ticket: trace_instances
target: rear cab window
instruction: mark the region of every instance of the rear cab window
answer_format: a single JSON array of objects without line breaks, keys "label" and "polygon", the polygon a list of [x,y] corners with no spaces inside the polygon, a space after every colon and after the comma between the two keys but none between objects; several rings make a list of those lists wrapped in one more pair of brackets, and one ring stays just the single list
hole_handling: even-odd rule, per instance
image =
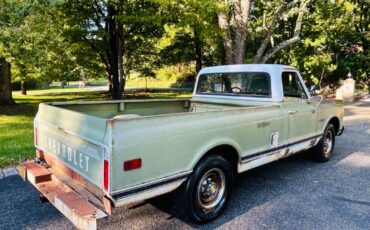
[{"label": "rear cab window", "polygon": [[250,97],[271,97],[271,83],[270,74],[262,72],[258,73],[246,72],[248,73],[221,73],[203,74],[199,76],[198,84],[196,91],[197,94],[216,95],[243,96]]}]

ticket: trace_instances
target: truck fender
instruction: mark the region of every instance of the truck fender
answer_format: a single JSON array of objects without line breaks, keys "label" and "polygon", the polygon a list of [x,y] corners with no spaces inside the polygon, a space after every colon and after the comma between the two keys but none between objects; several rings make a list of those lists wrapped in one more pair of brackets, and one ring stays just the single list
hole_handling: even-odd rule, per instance
[{"label": "truck fender", "polygon": [[227,139],[222,139],[224,140],[216,140],[205,143],[195,155],[190,163],[190,168],[193,169],[194,169],[201,159],[208,154],[219,147],[229,147],[234,149],[237,154],[237,158],[238,158],[237,162],[240,162],[241,151],[242,152],[240,147],[235,141]]},{"label": "truck fender", "polygon": [[341,127],[340,126],[340,119],[338,117],[334,116],[332,117],[330,117],[326,122],[326,124],[324,128],[325,130],[325,128],[329,123],[333,124],[333,125],[335,129],[336,135],[339,132]]}]

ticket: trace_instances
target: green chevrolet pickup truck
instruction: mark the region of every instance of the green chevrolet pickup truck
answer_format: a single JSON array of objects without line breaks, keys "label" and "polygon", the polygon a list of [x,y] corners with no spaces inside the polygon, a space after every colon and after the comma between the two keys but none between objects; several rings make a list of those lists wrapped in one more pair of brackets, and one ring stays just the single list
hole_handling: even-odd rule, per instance
[{"label": "green chevrolet pickup truck", "polygon": [[79,228],[93,229],[97,227],[101,219],[112,214],[115,208],[171,192],[176,190],[180,209],[189,218],[200,223],[211,221],[224,212],[231,195],[235,175],[245,171],[291,155],[300,151],[310,149],[313,158],[321,162],[328,161],[333,152],[336,136],[343,132],[343,108],[332,101],[323,100],[320,96],[311,97],[297,69],[283,65],[257,65],[251,64],[208,67],[201,70],[198,74],[192,98],[188,99],[101,101],[93,102],[63,102],[41,103],[34,121],[34,135],[37,158],[20,165],[19,172],[24,179],[29,181],[40,191],[42,200],[48,200]]}]

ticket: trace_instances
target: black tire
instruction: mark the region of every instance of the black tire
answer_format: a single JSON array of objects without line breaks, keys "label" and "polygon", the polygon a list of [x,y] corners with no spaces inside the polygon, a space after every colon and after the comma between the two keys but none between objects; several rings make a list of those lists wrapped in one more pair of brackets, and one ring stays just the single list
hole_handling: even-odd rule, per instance
[{"label": "black tire", "polygon": [[316,146],[312,148],[312,153],[315,161],[322,162],[327,162],[330,158],[333,152],[335,143],[335,135],[336,135],[334,126],[330,123],[329,123],[325,129],[324,133],[319,142]]},{"label": "black tire", "polygon": [[215,219],[224,211],[230,199],[234,177],[234,170],[228,161],[219,155],[211,155],[202,160],[195,168],[192,174],[184,184],[180,188],[177,198],[177,206],[187,218],[199,224],[206,223]]}]

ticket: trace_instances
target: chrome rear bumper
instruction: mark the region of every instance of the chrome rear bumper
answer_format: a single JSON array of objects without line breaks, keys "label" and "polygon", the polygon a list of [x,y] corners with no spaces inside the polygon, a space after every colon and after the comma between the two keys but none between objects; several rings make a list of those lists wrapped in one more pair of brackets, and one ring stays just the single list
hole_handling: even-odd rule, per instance
[{"label": "chrome rear bumper", "polygon": [[29,181],[42,195],[44,197],[72,222],[78,229],[97,229],[98,225],[107,215],[105,212],[96,207],[70,187],[43,166],[32,161],[28,161],[20,164],[19,167],[19,173],[22,178]]}]

